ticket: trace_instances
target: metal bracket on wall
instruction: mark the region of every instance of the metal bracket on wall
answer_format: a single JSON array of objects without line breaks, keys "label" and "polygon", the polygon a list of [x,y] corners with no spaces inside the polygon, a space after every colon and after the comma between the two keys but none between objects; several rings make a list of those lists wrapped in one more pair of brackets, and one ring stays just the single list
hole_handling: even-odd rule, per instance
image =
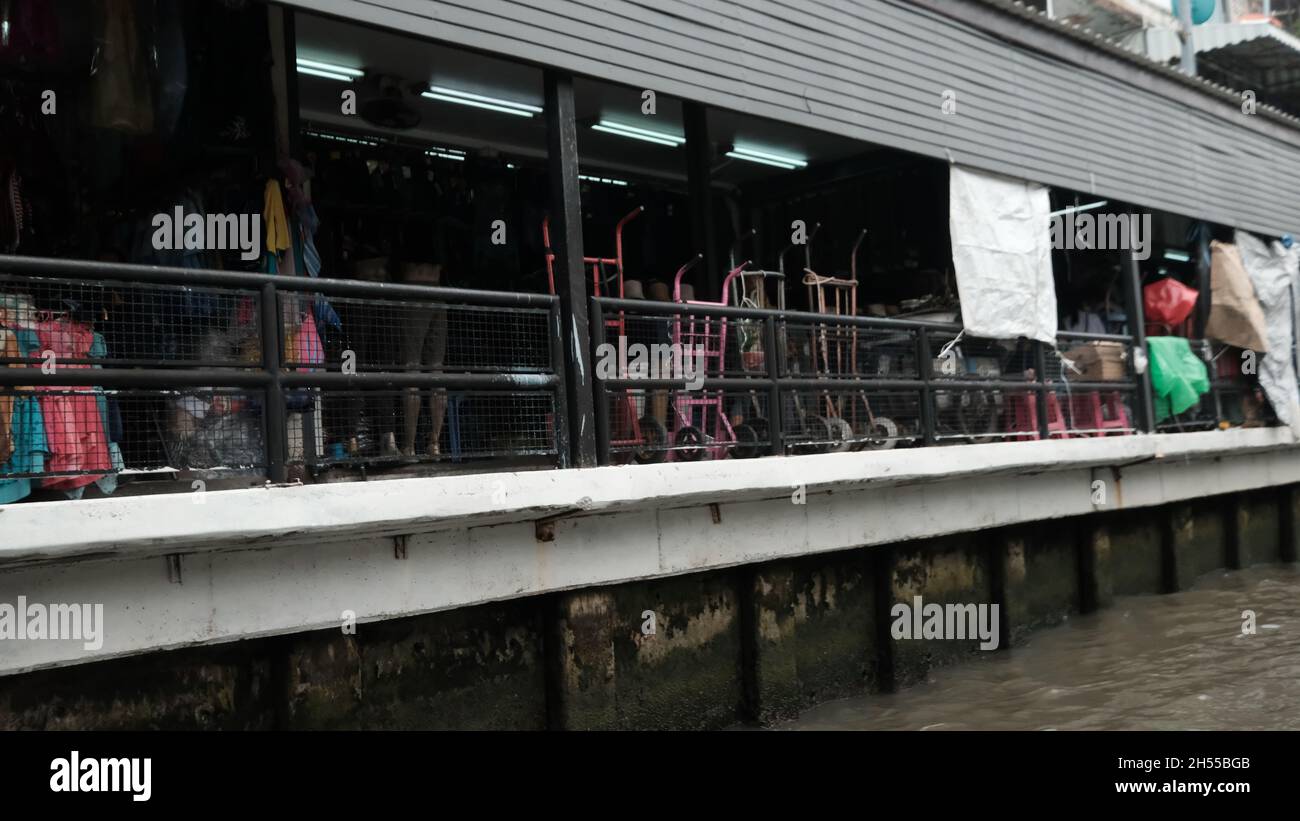
[{"label": "metal bracket on wall", "polygon": [[169,583],[176,584],[182,584],[182,554],[168,554],[165,556],[167,573]]},{"label": "metal bracket on wall", "polygon": [[[587,506],[572,508],[535,520],[535,537],[540,542],[552,542],[555,538],[555,522],[562,518],[587,511]],[[580,503],[589,504],[591,499],[584,496]]]}]

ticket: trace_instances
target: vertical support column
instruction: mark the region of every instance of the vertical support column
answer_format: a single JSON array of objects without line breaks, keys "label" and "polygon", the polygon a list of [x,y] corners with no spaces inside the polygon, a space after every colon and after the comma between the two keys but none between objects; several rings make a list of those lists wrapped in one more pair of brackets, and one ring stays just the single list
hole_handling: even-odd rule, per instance
[{"label": "vertical support column", "polygon": [[1193,330],[1196,339],[1204,339],[1212,302],[1212,282],[1211,277],[1209,227],[1203,223],[1198,223],[1195,247],[1191,250],[1195,255],[1195,265],[1198,293]]},{"label": "vertical support column", "polygon": [[572,75],[548,69],[544,77],[552,236],[552,250],[555,255],[555,284],[560,303],[561,343],[565,362],[567,411],[569,430],[570,464],[576,467],[591,467],[597,464],[589,323],[586,290],[582,265],[583,244],[578,176],[577,130]]},{"label": "vertical support column", "polygon": [[273,284],[267,283],[261,289],[261,339],[264,368],[269,376],[264,401],[265,446],[267,461],[268,478],[275,483],[287,482],[287,417],[281,379],[281,361],[282,341],[278,293]]},{"label": "vertical support column", "polygon": [[1046,344],[1035,340],[1033,343],[1035,356],[1036,384],[1033,389],[1037,398],[1037,422],[1040,438],[1045,441],[1050,437],[1048,397],[1049,393],[1046,378]]},{"label": "vertical support column", "polygon": [[1289,563],[1297,561],[1296,526],[1295,506],[1297,485],[1285,485],[1276,489],[1276,501],[1278,512],[1279,534],[1279,561]]},{"label": "vertical support column", "polygon": [[1243,565],[1241,553],[1240,501],[1236,493],[1223,496],[1220,511],[1222,528],[1224,532],[1225,554],[1225,564],[1228,569],[1241,569]]},{"label": "vertical support column", "polygon": [[567,388],[568,383],[565,352],[563,346],[563,326],[560,308],[557,302],[551,306],[548,312],[549,340],[549,361],[558,381],[553,391],[552,438],[555,446],[557,463],[560,468],[568,468],[573,466],[570,436]]},{"label": "vertical support column", "polygon": [[[1132,248],[1124,254],[1123,271],[1125,301],[1131,336],[1135,350],[1140,350],[1145,357],[1147,350],[1139,264]],[[1138,375],[1138,389],[1136,401],[1139,429],[1146,432],[1155,432],[1154,402],[1149,361],[1143,373]]]},{"label": "vertical support column", "polygon": [[687,155],[688,184],[692,216],[692,244],[695,250],[703,255],[702,269],[705,273],[705,284],[708,290],[707,299],[721,298],[721,276],[720,261],[717,255],[711,186],[711,166],[713,158],[713,148],[708,134],[707,108],[700,103],[684,102],[683,109]]},{"label": "vertical support column", "polygon": [[284,6],[283,11],[285,94],[285,104],[287,115],[286,147],[290,157],[298,159],[301,155],[300,147],[301,139],[299,115],[299,100],[296,64],[296,22],[294,9]]},{"label": "vertical support column", "polygon": [[[598,464],[603,465],[611,464],[610,441],[610,403],[609,392],[603,382],[593,382],[594,402],[594,426],[596,434],[596,448]],[[600,346],[607,344],[605,317],[600,301],[593,296],[590,301],[590,311],[592,350],[599,350]]]},{"label": "vertical support column", "polygon": [[934,391],[931,382],[933,359],[928,332],[923,327],[916,330],[917,338],[918,374],[924,385],[920,392],[920,417],[923,439],[926,446],[934,445],[937,440],[936,433]]},{"label": "vertical support column", "polygon": [[[1209,226],[1203,222],[1197,222],[1196,242],[1192,252],[1196,255],[1195,264],[1197,287],[1199,291],[1193,325],[1193,337],[1198,340],[1206,340],[1205,332],[1212,306],[1212,289],[1210,235]],[[1207,347],[1204,355],[1211,383],[1210,396],[1214,404],[1215,420],[1224,420],[1221,395],[1217,387],[1216,366]]]},{"label": "vertical support column", "polygon": [[776,456],[784,455],[784,407],[778,380],[781,376],[781,367],[784,360],[784,342],[786,325],[782,325],[782,333],[778,334],[775,316],[769,315],[764,320],[765,343],[768,386],[768,401],[769,453]]}]

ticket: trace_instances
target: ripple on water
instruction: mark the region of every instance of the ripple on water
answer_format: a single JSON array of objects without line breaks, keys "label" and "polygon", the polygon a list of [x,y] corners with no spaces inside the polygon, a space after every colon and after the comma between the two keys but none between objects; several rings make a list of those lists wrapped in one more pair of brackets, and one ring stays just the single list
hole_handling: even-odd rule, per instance
[{"label": "ripple on water", "polygon": [[[968,729],[1300,729],[1300,567],[1271,565],[1230,572],[1217,571],[1200,579],[1190,590],[1165,596],[1121,597],[1109,608],[1030,635],[1028,642],[978,661],[932,671],[927,682],[894,694],[873,695],[818,705],[779,729],[922,729],[938,731]],[[1255,611],[1257,634],[1242,636],[1242,610]]]}]

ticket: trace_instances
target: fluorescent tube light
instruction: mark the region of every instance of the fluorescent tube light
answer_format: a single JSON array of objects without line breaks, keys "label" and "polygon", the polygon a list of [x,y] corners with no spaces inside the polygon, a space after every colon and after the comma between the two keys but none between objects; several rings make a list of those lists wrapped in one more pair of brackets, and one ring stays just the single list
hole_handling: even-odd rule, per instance
[{"label": "fluorescent tube light", "polygon": [[587,181],[624,187],[628,185],[628,182],[618,179],[593,176],[579,174],[579,179]]},{"label": "fluorescent tube light", "polygon": [[363,76],[364,71],[358,69],[327,63],[299,58],[296,62],[297,72],[324,78],[350,82],[355,78]]},{"label": "fluorescent tube light", "polygon": [[541,113],[543,109],[537,106],[454,90],[443,87],[432,86],[427,90],[422,92],[422,96],[431,99],[460,104],[519,116],[530,117],[537,113]]},{"label": "fluorescent tube light", "polygon": [[795,165],[756,157],[732,151],[725,153],[729,157],[780,168],[786,170],[794,170],[800,167]]},{"label": "fluorescent tube light", "polygon": [[798,158],[770,153],[737,146],[733,146],[731,151],[726,152],[726,156],[734,158],[790,170],[806,167],[807,162]]},{"label": "fluorescent tube light", "polygon": [[299,66],[296,71],[301,74],[305,74],[318,77],[346,82],[351,82],[353,78],[346,75],[338,74],[305,67]]},{"label": "fluorescent tube light", "polygon": [[375,141],[316,131],[307,131],[308,136],[335,141],[371,146],[376,146],[379,144]]},{"label": "fluorescent tube light", "polygon": [[601,119],[597,124],[592,126],[593,130],[671,147],[677,147],[685,143],[685,138],[671,133],[656,131]]},{"label": "fluorescent tube light", "polygon": [[1192,259],[1189,253],[1173,250],[1165,250],[1163,254],[1164,259],[1177,262],[1188,262]]}]

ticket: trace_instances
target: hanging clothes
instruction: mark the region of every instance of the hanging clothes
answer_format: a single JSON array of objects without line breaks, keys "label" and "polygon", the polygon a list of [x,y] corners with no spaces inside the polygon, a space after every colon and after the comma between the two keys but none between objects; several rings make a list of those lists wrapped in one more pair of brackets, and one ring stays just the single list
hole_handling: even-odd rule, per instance
[{"label": "hanging clothes", "polygon": [[[7,462],[14,451],[11,424],[15,396],[10,393],[0,393],[0,464]],[[7,359],[16,359],[20,357],[17,339],[7,328],[0,327],[0,357]]]},{"label": "hanging clothes", "polygon": [[[119,444],[122,437],[121,419],[116,406],[116,400],[106,396],[102,388],[95,386],[95,396],[107,444],[112,472],[96,480],[95,484],[103,494],[110,495],[116,491],[118,484],[118,475],[126,468]],[[89,357],[93,359],[105,359],[109,355],[103,335],[95,331]],[[75,492],[78,499],[83,488],[79,488],[75,491],[69,491],[69,495]],[[101,365],[95,364],[91,368],[102,369]]]},{"label": "hanging clothes", "polygon": [[[44,472],[49,451],[45,434],[44,418],[37,397],[29,393],[35,389],[30,386],[19,386],[14,389],[18,395],[13,396],[12,410],[6,428],[9,432],[12,451],[6,461],[0,460],[0,504],[9,504],[27,497],[32,491],[32,475]],[[7,332],[17,343],[19,357],[38,357],[40,348],[36,332],[25,328],[15,328]]]},{"label": "hanging clothes", "polygon": [[[311,278],[318,278],[322,267],[321,257],[316,247],[314,238],[319,226],[319,219],[310,202],[304,201],[298,207],[296,213],[299,243],[302,254],[302,268]],[[322,294],[314,294],[312,306],[317,325],[335,329],[341,329],[342,321],[330,302]]]},{"label": "hanging clothes", "polygon": [[[77,474],[47,478],[41,482],[42,487],[67,490],[92,484],[113,467],[97,399],[90,387],[38,386],[47,442],[51,453],[46,472]],[[53,351],[59,369],[83,368],[90,369],[88,365],[71,363],[65,360],[85,359],[89,357],[94,335],[88,326],[65,319],[55,319],[38,322],[37,335],[41,352]]]},{"label": "hanging clothes", "polygon": [[144,50],[140,38],[135,2],[131,0],[100,0],[96,49],[91,64],[92,96],[92,121],[95,126],[131,134],[148,134],[154,130],[154,109]]},{"label": "hanging clothes", "polygon": [[269,254],[274,255],[291,247],[291,235],[289,230],[288,219],[285,211],[279,181],[269,178],[265,186],[264,199],[263,221],[266,233],[264,250]]}]

